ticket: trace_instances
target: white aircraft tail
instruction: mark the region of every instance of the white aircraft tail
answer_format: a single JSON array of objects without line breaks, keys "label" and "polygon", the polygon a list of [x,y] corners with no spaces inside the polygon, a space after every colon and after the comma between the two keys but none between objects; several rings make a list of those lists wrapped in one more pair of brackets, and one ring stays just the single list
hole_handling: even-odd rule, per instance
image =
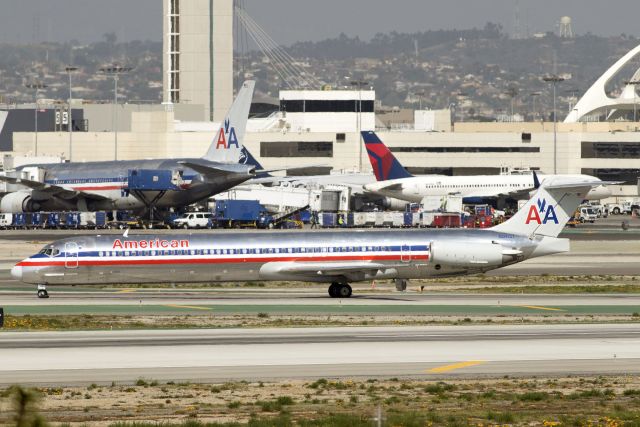
[{"label": "white aircraft tail", "polygon": [[569,181],[560,177],[546,180],[539,188],[532,197],[515,215],[505,222],[493,227],[493,231],[519,235],[525,235],[530,237],[534,235],[554,237],[558,236],[568,221],[585,198],[591,188],[603,184],[599,182],[578,181],[574,179]]},{"label": "white aircraft tail", "polygon": [[243,155],[243,144],[247,121],[255,87],[255,81],[245,81],[239,91],[228,113],[216,134],[208,150],[203,159],[213,161],[228,163],[238,163]]}]

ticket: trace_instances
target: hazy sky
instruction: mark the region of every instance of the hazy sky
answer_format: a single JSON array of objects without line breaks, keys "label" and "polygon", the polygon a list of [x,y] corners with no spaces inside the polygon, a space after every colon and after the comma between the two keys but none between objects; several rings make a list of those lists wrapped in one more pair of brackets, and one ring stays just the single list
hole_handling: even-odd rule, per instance
[{"label": "hazy sky", "polygon": [[[502,24],[507,32],[513,32],[515,15],[518,8],[522,30],[528,28],[530,32],[552,31],[562,15],[572,16],[574,31],[581,34],[588,32],[600,35],[615,35],[623,33],[640,36],[640,0],[383,0],[244,0],[246,8],[252,16],[278,43],[285,44],[305,40],[318,40],[335,36],[342,32],[368,39],[378,32],[409,32],[438,29],[482,27],[488,21]],[[105,32],[115,31],[120,40],[146,39],[161,41],[162,21],[162,0],[0,0],[0,42],[17,42],[28,43],[41,40],[64,41],[74,39],[84,42],[99,40]]]}]

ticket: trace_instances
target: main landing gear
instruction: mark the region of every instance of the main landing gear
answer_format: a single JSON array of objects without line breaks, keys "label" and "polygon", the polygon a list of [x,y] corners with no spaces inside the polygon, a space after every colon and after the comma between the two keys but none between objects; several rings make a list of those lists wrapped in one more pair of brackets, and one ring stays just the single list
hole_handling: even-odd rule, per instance
[{"label": "main landing gear", "polygon": [[40,298],[49,298],[49,296],[45,285],[38,285],[37,288],[37,297]]},{"label": "main landing gear", "polygon": [[339,283],[335,282],[330,285],[328,292],[331,298],[347,298],[351,297],[352,293],[352,289],[350,285],[345,283]]}]

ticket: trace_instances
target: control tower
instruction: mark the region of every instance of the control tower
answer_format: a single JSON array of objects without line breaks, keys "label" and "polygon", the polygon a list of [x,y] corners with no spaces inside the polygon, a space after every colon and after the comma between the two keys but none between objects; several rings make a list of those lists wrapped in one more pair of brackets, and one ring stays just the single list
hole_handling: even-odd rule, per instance
[{"label": "control tower", "polygon": [[203,105],[205,113],[202,120],[221,121],[233,100],[233,0],[163,0],[163,101],[167,103],[182,103]]}]

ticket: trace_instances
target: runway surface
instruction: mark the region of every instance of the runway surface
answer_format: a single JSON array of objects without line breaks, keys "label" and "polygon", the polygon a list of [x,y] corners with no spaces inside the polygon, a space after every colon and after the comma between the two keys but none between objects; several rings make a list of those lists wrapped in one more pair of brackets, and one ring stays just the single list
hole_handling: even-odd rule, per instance
[{"label": "runway surface", "polygon": [[3,362],[0,366],[0,383],[49,384],[80,384],[110,382],[130,382],[142,377],[159,380],[189,381],[262,380],[323,377],[388,377],[392,376],[433,378],[517,375],[592,374],[640,374],[640,328],[633,324],[619,325],[567,325],[523,326],[327,328],[236,330],[140,331],[114,332],[0,333],[0,346]]},{"label": "runway surface", "polygon": [[47,300],[38,299],[30,293],[0,293],[1,303],[7,315],[42,314],[163,315],[171,314],[228,315],[234,314],[255,315],[259,313],[301,315],[437,315],[485,315],[489,316],[540,315],[624,315],[631,316],[635,313],[640,313],[640,295],[626,294],[567,294],[528,295],[510,294],[442,294],[411,292],[400,292],[362,293],[348,299],[328,299],[324,290],[229,290],[185,292],[131,290],[104,292],[59,292]]}]

